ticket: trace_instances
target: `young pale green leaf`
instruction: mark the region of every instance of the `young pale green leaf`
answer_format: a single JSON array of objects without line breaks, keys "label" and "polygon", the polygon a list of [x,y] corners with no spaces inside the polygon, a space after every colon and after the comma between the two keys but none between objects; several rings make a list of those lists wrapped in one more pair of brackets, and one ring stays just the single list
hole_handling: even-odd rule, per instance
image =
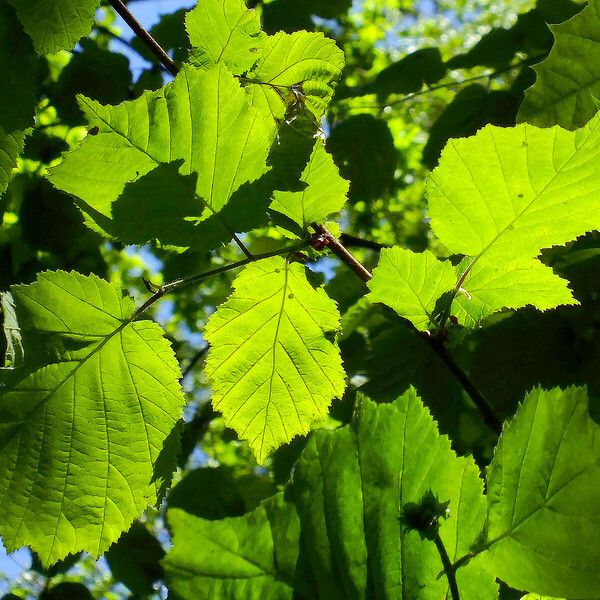
[{"label": "young pale green leaf", "polygon": [[368,284],[371,291],[369,297],[372,302],[380,302],[392,308],[401,316],[409,320],[420,330],[427,330],[434,322],[436,315],[436,304],[443,294],[452,290],[456,282],[455,268],[448,262],[441,262],[432,252],[415,253],[399,247],[382,250],[378,265],[373,272],[373,278]]},{"label": "young pale green leaf", "polygon": [[[59,166],[51,170],[49,178],[55,186],[81,199],[78,203],[93,228],[111,236],[118,236],[113,221],[113,204],[122,193],[126,184],[134,182],[154,169],[160,164],[184,160],[179,172],[183,175],[197,173],[196,195],[204,201],[198,200],[198,207],[205,208],[208,215],[221,211],[240,187],[261,177],[267,170],[266,160],[276,132],[276,125],[269,116],[250,106],[250,98],[223,64],[207,71],[185,66],[172,83],[156,92],[147,92],[138,99],[115,106],[103,106],[84,97],[79,100],[91,127],[97,129],[83,141],[79,148],[68,154]],[[174,215],[180,216],[179,208],[174,208]]]},{"label": "young pale green leaf", "polygon": [[257,65],[248,75],[249,82],[257,84],[249,86],[253,97],[253,105],[269,111],[278,122],[283,118],[289,106],[297,100],[292,90],[292,86],[300,86],[300,93],[304,97],[302,101],[318,120],[323,114],[332,97],[334,82],[339,76],[344,65],[344,52],[338,48],[333,40],[327,38],[321,33],[312,33],[304,31],[299,31],[292,34],[281,32],[269,37],[265,40],[261,57]]},{"label": "young pale green leaf", "polygon": [[283,600],[295,598],[294,589],[303,587],[297,572],[297,564],[300,552],[300,524],[294,506],[286,502],[282,492],[265,501],[254,511],[243,516],[212,521],[190,515],[179,509],[168,510],[168,520],[173,532],[173,547],[162,564],[171,588],[182,600],[208,600],[219,599],[242,600]]},{"label": "young pale green leaf", "polygon": [[487,126],[472,138],[452,140],[445,148],[439,164],[430,177],[427,188],[432,229],[451,252],[468,256],[458,269],[461,288],[454,310],[461,323],[472,324],[503,307],[516,308],[529,304],[543,310],[566,304],[577,304],[565,282],[536,259],[542,249],[563,244],[600,226],[600,114],[581,129],[573,133],[559,128],[540,129],[526,124],[509,129]]},{"label": "young pale green leaf", "polygon": [[326,150],[322,141],[317,139],[308,163],[301,176],[301,180],[307,186],[304,190],[295,192],[275,192],[270,208],[292,220],[304,232],[312,222],[323,222],[332,214],[340,211],[346,202],[346,198],[349,188],[349,182],[339,176],[339,172],[331,156]]},{"label": "young pale green leaf", "polygon": [[[319,430],[314,433],[296,465],[292,481],[284,495],[277,495],[246,516],[210,522],[173,509],[167,514],[174,531],[174,547],[163,563],[171,585],[182,598],[313,598],[342,599],[395,598],[407,600],[434,600],[449,597],[446,577],[438,577],[443,567],[435,542],[414,527],[416,509],[433,498],[443,514],[422,515],[425,528],[432,518],[439,515],[439,534],[452,560],[469,550],[485,524],[485,499],[479,472],[473,460],[455,456],[446,437],[440,437],[431,417],[412,389],[390,405],[380,405],[363,398],[353,424],[333,431]],[[461,596],[469,600],[493,600],[499,592],[493,578],[476,559],[457,572]],[[300,539],[305,553],[299,553]]]},{"label": "young pale green leaf", "polygon": [[345,387],[345,376],[338,349],[327,337],[338,329],[340,317],[335,304],[322,289],[314,289],[307,280],[304,267],[279,256],[247,266],[234,282],[234,293],[219,307],[206,326],[205,337],[211,345],[206,365],[206,373],[213,390],[212,402],[215,409],[223,413],[226,424],[237,431],[239,438],[248,440],[259,462],[264,462],[272,450],[300,435],[308,432],[312,423],[325,416],[333,397],[341,397]]},{"label": "young pale green leaf", "polygon": [[600,495],[600,427],[589,418],[587,392],[581,388],[570,388],[564,391],[558,388],[550,391],[535,389],[529,394],[513,419],[506,423],[488,473],[488,520],[486,549],[493,572],[512,587],[552,596],[575,598],[596,598],[600,584],[600,549],[597,542],[600,536],[600,517],[598,513],[598,499]]},{"label": "young pale green leaf", "polygon": [[251,69],[257,60],[266,36],[261,30],[260,17],[256,11],[247,9],[243,0],[200,0],[194,9],[186,14],[186,27],[192,47],[190,55],[190,62],[207,69],[222,62],[236,75],[240,75]]},{"label": "young pale green leaf", "polygon": [[171,349],[158,326],[150,321],[129,322],[134,304],[115,287],[97,277],[57,271],[40,274],[34,284],[12,288],[25,345],[26,367],[0,374],[0,446],[3,458],[0,464],[0,534],[9,550],[30,544],[46,566],[82,549],[99,557],[140,514],[163,494],[176,463],[178,441],[174,427],[181,416],[184,400],[179,384],[180,371]]},{"label": "young pale green leaf", "polygon": [[96,11],[100,4],[100,0],[8,0],[16,8],[17,14],[25,29],[32,39],[38,54],[45,54],[72,49],[82,37],[88,35],[92,27]]},{"label": "young pale green leaf", "polygon": [[14,368],[22,366],[24,358],[24,352],[20,327],[16,315],[13,296],[8,292],[0,292],[0,319],[2,323],[4,341],[0,346],[4,351],[4,355],[0,357],[4,361],[0,363],[0,369],[7,367]]},{"label": "young pale green leaf", "polygon": [[518,115],[518,120],[542,127],[557,125],[572,130],[582,126],[592,118],[598,108],[595,98],[600,97],[600,72],[597,67],[600,56],[600,0],[590,0],[587,6],[578,14],[564,23],[551,27],[555,37],[555,43],[548,57],[534,68],[538,77],[535,83],[526,93]]}]

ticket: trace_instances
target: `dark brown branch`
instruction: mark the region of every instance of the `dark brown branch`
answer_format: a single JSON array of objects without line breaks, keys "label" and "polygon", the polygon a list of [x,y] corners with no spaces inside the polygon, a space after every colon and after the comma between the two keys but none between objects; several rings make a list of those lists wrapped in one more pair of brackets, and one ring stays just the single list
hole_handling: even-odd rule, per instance
[{"label": "dark brown branch", "polygon": [[[470,397],[482,416],[484,423],[499,435],[502,428],[502,424],[487,401],[465,371],[457,364],[448,352],[441,339],[434,337],[428,333],[424,334],[407,321],[409,325],[417,335],[421,335],[428,343],[433,350],[459,382]],[[357,275],[362,281],[367,282],[372,279],[372,275],[344,246],[325,226],[313,223],[312,226],[316,233],[329,249]]]},{"label": "dark brown branch", "polygon": [[372,273],[358,261],[336,237],[324,226],[313,222],[312,226],[316,233],[321,236],[327,247],[359,277],[362,281],[367,282],[372,278]]},{"label": "dark brown branch", "polygon": [[157,58],[164,67],[174,76],[179,72],[179,68],[160,45],[156,41],[142,26],[136,19],[124,3],[120,0],[109,0],[110,4],[114,9],[123,19],[132,30]]},{"label": "dark brown branch", "polygon": [[460,600],[460,596],[456,578],[456,568],[452,564],[438,531],[434,539],[435,544],[437,549],[448,581],[450,594],[452,600]]}]

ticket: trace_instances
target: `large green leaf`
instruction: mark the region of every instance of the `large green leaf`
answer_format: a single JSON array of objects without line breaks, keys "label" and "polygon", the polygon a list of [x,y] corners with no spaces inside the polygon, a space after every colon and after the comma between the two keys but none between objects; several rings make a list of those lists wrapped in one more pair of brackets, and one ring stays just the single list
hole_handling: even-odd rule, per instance
[{"label": "large green leaf", "polygon": [[333,95],[334,83],[339,76],[344,65],[344,52],[338,48],[333,40],[327,38],[321,33],[310,33],[303,30],[292,34],[281,32],[267,38],[264,43],[262,54],[257,65],[248,75],[248,82],[257,82],[250,86],[254,105],[270,111],[276,120],[281,120],[291,104],[297,100],[292,91],[292,86],[299,86],[302,101],[318,120],[322,116]]},{"label": "large green leaf", "polygon": [[[381,405],[362,398],[353,424],[333,431],[319,430],[314,433],[295,467],[292,481],[285,493],[264,502],[257,510],[244,516],[211,522],[173,509],[167,515],[175,533],[174,546],[164,562],[167,577],[176,593],[185,599],[292,598],[355,599],[382,598],[412,600],[448,598],[447,578],[438,576],[443,568],[435,542],[414,526],[416,511],[437,505],[443,514],[428,514],[428,518],[439,516],[439,535],[452,561],[469,550],[480,534],[485,524],[485,501],[483,483],[473,459],[456,457],[447,438],[439,436],[433,420],[412,389],[391,404]],[[483,600],[498,598],[497,585],[477,559],[457,571],[461,598]]]},{"label": "large green leaf", "polygon": [[209,320],[204,334],[211,346],[206,365],[206,373],[213,390],[212,406],[223,413],[226,424],[236,430],[240,438],[248,440],[259,462],[264,462],[271,451],[296,436],[308,432],[312,423],[325,415],[333,397],[341,397],[345,387],[345,378],[338,349],[327,337],[339,328],[339,314],[335,305],[322,289],[314,289],[307,280],[304,267],[279,256],[247,266],[234,282],[234,292]]},{"label": "large green leaf", "polygon": [[[199,209],[205,209],[205,218],[219,212],[242,185],[257,179],[267,171],[266,159],[276,132],[276,125],[267,115],[250,106],[249,96],[225,67],[221,65],[207,71],[186,66],[171,84],[155,92],[147,92],[138,99],[115,106],[104,106],[85,98],[80,98],[80,105],[93,129],[77,149],[66,155],[61,165],[51,170],[50,179],[56,186],[80,199],[78,203],[94,228],[106,234],[118,237],[118,229],[125,226],[131,231],[131,224],[120,224],[117,228],[113,222],[113,205],[128,183],[135,182],[162,163],[184,160],[179,172],[183,175],[197,173],[196,193]],[[184,234],[189,228],[189,221],[181,221]],[[175,217],[181,213],[174,207]]]},{"label": "large green leaf", "polygon": [[16,8],[18,16],[26,30],[33,40],[36,50],[41,54],[53,53],[63,49],[68,50],[72,49],[81,37],[88,35],[93,25],[96,10],[100,4],[100,0],[8,0]]},{"label": "large green leaf", "polygon": [[600,427],[589,418],[587,393],[583,388],[555,389],[548,391],[535,389],[526,398],[515,417],[506,423],[488,473],[488,520],[486,549],[494,573],[514,588],[558,597],[581,598],[597,598],[600,585],[600,549],[597,542],[600,536],[600,517],[597,512],[600,495]]},{"label": "large green leaf", "polygon": [[275,192],[271,208],[289,218],[299,227],[299,231],[306,231],[308,226],[314,222],[322,222],[332,214],[340,211],[346,202],[346,198],[349,188],[349,183],[341,178],[331,156],[326,150],[322,141],[317,140],[308,162],[301,176],[301,182],[305,183],[307,187],[301,191],[287,192]]},{"label": "large green leaf", "polygon": [[0,416],[0,533],[8,549],[29,545],[39,554],[44,566],[82,549],[99,557],[146,507],[157,502],[175,469],[178,442],[173,429],[180,417],[184,400],[178,381],[180,370],[159,326],[149,321],[129,322],[134,309],[132,301],[113,286],[96,277],[58,271],[41,274],[33,285],[12,288],[25,348],[26,363],[24,368],[1,375]]},{"label": "large green leaf", "polygon": [[555,37],[555,43],[547,59],[534,68],[537,74],[537,81],[527,92],[518,116],[519,120],[543,127],[558,125],[571,130],[582,126],[590,120],[597,111],[596,98],[600,96],[600,71],[598,67],[600,56],[600,0],[590,0],[587,6],[578,14],[564,23],[551,28]]},{"label": "large green leaf", "polygon": [[429,250],[419,254],[398,247],[382,250],[378,265],[373,273],[373,278],[368,284],[371,291],[370,298],[372,302],[380,302],[393,308],[397,313],[410,321],[420,330],[426,330],[435,322],[437,302],[443,294],[452,290],[456,279],[454,269],[449,262],[441,262]]},{"label": "large green leaf", "polygon": [[208,69],[222,61],[234,74],[240,75],[252,68],[257,60],[266,35],[261,31],[260,18],[256,11],[247,9],[243,0],[200,0],[194,9],[186,15],[186,27],[192,47],[190,62]]},{"label": "large green leaf", "polygon": [[302,582],[297,579],[296,567],[300,551],[300,524],[294,506],[286,503],[281,492],[265,502],[254,511],[244,516],[215,521],[211,521],[187,514],[179,509],[171,509],[168,513],[168,520],[174,534],[173,548],[162,563],[171,588],[182,600],[213,600],[220,599],[243,600],[293,600],[295,587],[302,588]]},{"label": "large green leaf", "polygon": [[457,268],[462,286],[453,310],[462,323],[472,324],[503,307],[518,308],[530,304],[543,311],[564,304],[576,304],[566,282],[536,259],[542,249],[565,243],[600,226],[600,114],[582,129],[572,133],[559,128],[541,129],[528,125],[507,129],[488,126],[472,138],[453,140],[446,146],[439,164],[430,177],[427,187],[432,230],[451,252],[468,256]]}]

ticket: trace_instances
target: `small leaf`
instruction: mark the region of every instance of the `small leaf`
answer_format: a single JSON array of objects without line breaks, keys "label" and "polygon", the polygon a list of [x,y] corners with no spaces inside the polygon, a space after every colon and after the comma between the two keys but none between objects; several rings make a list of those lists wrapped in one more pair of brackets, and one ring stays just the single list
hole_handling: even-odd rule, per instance
[{"label": "small leaf", "polygon": [[317,140],[308,163],[301,176],[301,180],[307,186],[304,190],[296,192],[275,192],[271,208],[289,218],[300,227],[300,231],[306,231],[308,226],[314,222],[323,222],[332,214],[340,211],[346,202],[346,197],[349,187],[349,183],[341,178],[331,156],[326,150],[322,141]]},{"label": "small leaf", "polygon": [[397,247],[382,250],[378,265],[373,272],[373,278],[368,284],[371,291],[369,297],[372,302],[380,302],[392,308],[401,316],[409,320],[420,330],[426,330],[434,324],[437,311],[436,303],[444,293],[451,291],[454,286],[456,278],[454,267],[448,262],[439,261],[429,250],[419,254]]},{"label": "small leaf", "polygon": [[266,36],[261,30],[259,14],[254,10],[247,9],[243,0],[200,0],[194,9],[186,14],[186,27],[192,47],[190,63],[209,69],[222,61],[235,75],[240,75],[251,69],[258,59]]},{"label": "small leaf", "polygon": [[488,517],[487,540],[484,545],[493,572],[512,587],[552,596],[575,598],[596,598],[600,585],[600,574],[597,568],[600,560],[600,551],[597,541],[600,536],[600,518],[597,511],[600,494],[600,427],[589,418],[587,392],[582,388],[554,389],[550,391],[535,389],[528,395],[514,418],[506,423],[488,473]]},{"label": "small leaf", "polygon": [[600,96],[600,76],[597,69],[597,64],[600,57],[600,0],[590,0],[587,6],[578,14],[564,23],[551,28],[555,38],[555,43],[547,59],[534,68],[537,74],[537,81],[526,93],[525,98],[518,115],[518,120],[542,127],[557,125],[567,129],[573,130],[586,124],[598,110],[594,98]]},{"label": "small leaf", "polygon": [[71,50],[82,37],[89,34],[93,24],[96,10],[100,4],[100,0],[8,0],[16,8],[17,14],[27,32],[32,39],[38,54],[47,54],[57,52],[61,50]]},{"label": "small leaf", "polygon": [[3,194],[6,190],[10,181],[13,169],[16,166],[17,158],[23,149],[25,136],[23,131],[14,131],[11,133],[7,133],[0,126],[0,194]]},{"label": "small leaf", "polygon": [[292,34],[280,32],[273,36],[269,36],[265,41],[262,56],[256,66],[248,75],[249,82],[257,81],[250,88],[253,99],[253,105],[269,111],[278,122],[283,118],[288,108],[296,99],[291,86],[301,86],[301,95],[306,99],[302,101],[317,119],[321,118],[333,95],[334,83],[339,76],[344,65],[344,52],[338,48],[333,40],[327,38],[321,33],[310,33],[303,30]]},{"label": "small leaf", "polygon": [[30,545],[46,566],[82,549],[99,557],[135,519],[162,496],[177,462],[177,425],[184,401],[178,381],[180,370],[161,329],[151,321],[129,322],[134,307],[132,301],[112,285],[96,277],[60,272],[42,273],[34,284],[12,288],[25,347],[26,365],[21,369],[0,374],[0,447],[3,459],[0,463],[0,533],[8,550]]},{"label": "small leaf", "polygon": [[307,282],[304,266],[275,257],[247,266],[234,282],[234,292],[209,320],[205,330],[205,338],[211,345],[206,365],[206,373],[213,390],[213,407],[223,413],[226,424],[236,430],[240,438],[248,440],[259,462],[263,463],[272,450],[300,435],[308,432],[313,422],[324,417],[333,397],[341,397],[345,387],[345,377],[338,348],[325,337],[339,328],[339,314],[335,305],[321,288],[316,290]]}]

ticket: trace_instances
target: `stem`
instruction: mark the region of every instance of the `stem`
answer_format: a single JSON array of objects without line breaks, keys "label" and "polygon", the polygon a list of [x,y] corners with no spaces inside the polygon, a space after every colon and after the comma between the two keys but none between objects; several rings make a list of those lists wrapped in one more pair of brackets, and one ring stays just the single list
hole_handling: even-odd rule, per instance
[{"label": "stem", "polygon": [[385,248],[390,248],[391,245],[384,244],[354,236],[346,233],[342,233],[339,239],[340,243],[347,247],[351,247],[364,248],[372,250],[378,252]]},{"label": "stem", "polygon": [[316,223],[312,223],[311,226],[317,234],[323,236],[329,249],[357,275],[362,281],[367,282],[371,280],[372,276],[371,272],[358,261],[336,237],[324,226]]},{"label": "stem", "polygon": [[132,30],[156,57],[163,66],[175,77],[179,71],[179,68],[160,45],[156,41],[140,24],[129,10],[122,0],[109,0],[110,4]]},{"label": "stem", "polygon": [[440,339],[427,334],[424,335],[419,332],[433,350],[459,382],[467,393],[479,411],[485,424],[499,436],[502,429],[502,424],[485,398],[468,375],[458,364],[450,354]]},{"label": "stem", "polygon": [[[415,333],[425,339],[433,350],[459,382],[470,397],[482,416],[484,423],[497,434],[501,434],[502,424],[495,414],[491,406],[467,374],[450,355],[441,340],[430,335],[424,335],[413,326],[409,325]],[[327,245],[340,260],[349,266],[352,270],[362,281],[367,282],[372,279],[372,274],[337,240],[325,226],[313,223],[312,226],[316,233],[325,238]]]},{"label": "stem", "polygon": [[182,379],[185,379],[187,375],[191,372],[196,365],[206,354],[209,348],[209,344],[207,344],[196,353],[190,360],[190,361],[182,373]]},{"label": "stem", "polygon": [[443,567],[445,573],[448,581],[451,596],[452,600],[460,600],[460,596],[456,579],[456,568],[452,564],[438,532],[435,536],[434,541],[439,553]]}]

